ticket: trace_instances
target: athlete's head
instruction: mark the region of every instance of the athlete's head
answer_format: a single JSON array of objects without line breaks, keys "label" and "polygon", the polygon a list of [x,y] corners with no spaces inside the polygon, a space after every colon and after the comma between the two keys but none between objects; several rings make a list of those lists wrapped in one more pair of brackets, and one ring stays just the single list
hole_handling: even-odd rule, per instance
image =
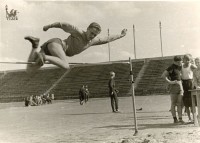
[{"label": "athlete's head", "polygon": [[111,77],[115,77],[115,72],[111,71],[110,74]]},{"label": "athlete's head", "polygon": [[181,66],[182,62],[182,60],[181,56],[174,56],[174,64],[179,65],[177,66]]},{"label": "athlete's head", "polygon": [[101,32],[101,28],[99,24],[95,22],[93,22],[88,26],[87,31],[86,33],[87,37],[88,40],[92,40],[94,38]]},{"label": "athlete's head", "polygon": [[190,55],[187,54],[183,56],[183,60],[184,64],[189,64],[191,60],[191,59]]}]

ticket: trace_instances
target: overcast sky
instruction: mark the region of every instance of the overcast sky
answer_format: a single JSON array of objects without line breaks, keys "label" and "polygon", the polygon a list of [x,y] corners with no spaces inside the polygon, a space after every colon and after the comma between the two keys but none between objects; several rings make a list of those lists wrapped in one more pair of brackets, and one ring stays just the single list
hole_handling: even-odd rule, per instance
[{"label": "overcast sky", "polygon": [[[120,34],[123,28],[128,28],[128,33],[124,38],[110,43],[111,57],[111,61],[120,60],[126,60],[130,57],[134,58],[133,23],[135,26],[136,54],[138,58],[160,57],[161,55],[159,20],[162,22],[162,38],[163,52],[164,56],[169,56],[190,53],[195,57],[200,56],[200,46],[199,42],[200,34],[200,2],[196,1],[129,1],[125,2],[105,1],[81,1],[77,2],[71,1],[45,1],[9,0],[5,0],[1,2],[0,29],[0,61],[27,61],[27,59],[31,49],[31,44],[27,41],[24,40],[24,36],[31,35],[40,38],[40,45],[49,39],[57,37],[63,39],[67,38],[70,35],[59,29],[50,29],[45,32],[42,29],[44,25],[50,24],[56,22],[67,22],[78,27],[79,28],[85,30],[90,23],[95,21],[101,25],[102,31],[99,37],[107,36],[107,30],[110,29],[110,35],[115,34]],[[108,44],[91,47],[77,56],[68,58],[70,62],[103,62],[109,60],[108,51]],[[12,8],[18,11],[18,20],[7,20],[5,7],[7,4],[9,12]],[[6,70],[24,68],[26,65],[10,65],[0,64],[0,70]]]}]

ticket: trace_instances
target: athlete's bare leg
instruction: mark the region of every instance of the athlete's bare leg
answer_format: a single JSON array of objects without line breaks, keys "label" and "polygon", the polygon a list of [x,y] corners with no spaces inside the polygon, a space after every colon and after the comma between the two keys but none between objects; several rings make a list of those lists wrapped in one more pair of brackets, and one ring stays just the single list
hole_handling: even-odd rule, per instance
[{"label": "athlete's bare leg", "polygon": [[44,57],[46,61],[48,61],[53,64],[57,66],[65,69],[69,69],[70,68],[69,65],[67,58],[63,49],[61,45],[57,43],[49,43],[48,45],[48,49],[52,56],[46,55]]},{"label": "athlete's bare leg", "polygon": [[40,38],[39,40],[39,38],[35,38],[30,36],[28,36],[24,38],[32,43],[32,49],[29,56],[28,61],[29,62],[36,62],[33,64],[27,64],[27,65],[26,69],[28,73],[30,73],[34,72],[40,68],[44,63],[43,59],[42,54],[37,52],[37,50],[39,43]]}]

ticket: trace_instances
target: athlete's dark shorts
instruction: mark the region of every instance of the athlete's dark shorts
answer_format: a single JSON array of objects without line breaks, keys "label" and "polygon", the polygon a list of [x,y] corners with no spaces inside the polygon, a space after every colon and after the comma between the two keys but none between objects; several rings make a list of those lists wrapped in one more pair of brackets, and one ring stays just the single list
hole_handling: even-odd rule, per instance
[{"label": "athlete's dark shorts", "polygon": [[50,51],[48,49],[48,44],[52,43],[56,43],[61,45],[64,51],[64,46],[61,39],[57,38],[52,38],[54,39],[51,39],[44,43],[41,47],[42,50],[43,48],[44,53],[47,55],[51,55]]}]

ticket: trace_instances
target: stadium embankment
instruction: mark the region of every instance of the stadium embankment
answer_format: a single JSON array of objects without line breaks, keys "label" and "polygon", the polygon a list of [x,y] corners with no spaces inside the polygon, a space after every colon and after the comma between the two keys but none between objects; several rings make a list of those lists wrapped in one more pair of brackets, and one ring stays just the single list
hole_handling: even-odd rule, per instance
[{"label": "stadium embankment", "polygon": [[[43,68],[39,70],[35,73],[31,75],[27,74],[25,70],[5,71],[0,73],[0,102],[4,102],[23,101],[24,98],[31,95],[39,95],[47,92],[54,93],[55,99],[62,99],[77,98],[79,90],[82,85],[88,85],[90,93],[90,97],[104,97],[108,96],[108,86],[109,72],[113,70],[116,74],[116,86],[119,91],[119,96],[130,96],[132,92],[131,91],[130,72],[130,68],[129,64],[122,63],[116,62],[118,63],[113,62],[112,64],[91,65],[76,67],[72,68],[70,71],[66,72],[66,70],[54,67],[55,68]],[[135,92],[136,96],[148,95],[155,94],[167,94],[166,84],[161,77],[162,72],[172,63],[172,57],[167,57],[161,58],[157,58],[142,59],[132,60],[133,69],[133,73],[135,81]]]}]

